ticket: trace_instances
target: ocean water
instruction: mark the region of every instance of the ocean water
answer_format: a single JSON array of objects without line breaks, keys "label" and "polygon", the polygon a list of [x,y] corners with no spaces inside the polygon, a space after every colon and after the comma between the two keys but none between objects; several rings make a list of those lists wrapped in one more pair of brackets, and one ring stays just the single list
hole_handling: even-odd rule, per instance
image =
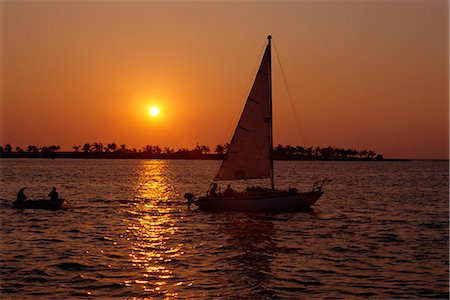
[{"label": "ocean water", "polygon": [[[419,161],[397,162],[275,162],[277,186],[309,189],[315,180],[329,178],[334,181],[325,187],[325,194],[309,211],[286,213],[242,213],[230,212],[214,213],[187,209],[184,192],[204,193],[219,167],[219,161],[160,160],[136,160],[2,159],[0,163],[1,175],[0,206],[1,211],[0,280],[0,299],[148,299],[161,298],[201,299],[223,298],[298,299],[348,298],[400,299],[449,298],[449,162]],[[60,196],[68,200],[73,208],[66,211],[20,210],[11,207],[18,189],[25,186],[28,198],[45,198],[53,186],[57,187]]]}]

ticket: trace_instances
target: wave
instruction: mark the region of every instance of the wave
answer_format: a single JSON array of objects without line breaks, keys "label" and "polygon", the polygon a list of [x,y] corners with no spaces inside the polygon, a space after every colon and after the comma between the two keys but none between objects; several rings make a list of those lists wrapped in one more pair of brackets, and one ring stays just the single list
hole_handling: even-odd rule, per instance
[{"label": "wave", "polygon": [[65,263],[61,263],[53,265],[53,267],[55,267],[59,268],[63,270],[75,271],[80,270],[88,270],[92,267],[75,262],[63,262]]}]

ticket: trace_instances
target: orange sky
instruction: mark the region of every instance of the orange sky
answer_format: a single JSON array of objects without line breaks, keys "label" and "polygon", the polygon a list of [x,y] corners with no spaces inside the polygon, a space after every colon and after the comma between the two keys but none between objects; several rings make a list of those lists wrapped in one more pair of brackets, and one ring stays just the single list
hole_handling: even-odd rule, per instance
[{"label": "orange sky", "polygon": [[[302,118],[308,146],[330,146],[374,150],[389,158],[448,158],[448,86],[449,52],[448,1],[247,1],[243,2],[199,1],[160,2],[148,1],[97,1],[49,2],[7,1],[1,3],[1,127],[0,144],[10,143],[25,148],[30,144],[39,146],[56,144],[69,151],[73,145],[96,142],[125,144],[130,148],[140,148],[146,144],[192,148],[198,143],[212,146],[229,140],[261,55],[267,34],[271,34],[281,59],[291,93]],[[274,57],[274,143],[302,145],[278,65]],[[147,112],[151,105],[158,105],[162,114],[152,119]]]}]

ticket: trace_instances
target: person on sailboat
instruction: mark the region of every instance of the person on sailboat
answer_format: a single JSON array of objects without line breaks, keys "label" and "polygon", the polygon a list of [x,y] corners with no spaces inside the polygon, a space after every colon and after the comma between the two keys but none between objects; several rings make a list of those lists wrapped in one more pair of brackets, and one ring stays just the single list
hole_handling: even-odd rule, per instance
[{"label": "person on sailboat", "polygon": [[210,188],[209,195],[212,196],[217,196],[217,185],[218,187],[217,183],[214,182],[212,185],[211,190]]},{"label": "person on sailboat", "polygon": [[24,193],[24,189],[26,189],[26,187],[25,187],[21,189],[20,189],[17,195],[16,203],[17,201],[17,203],[21,203],[25,201],[27,198],[25,194]]},{"label": "person on sailboat", "polygon": [[231,184],[228,184],[226,190],[225,188],[224,195],[225,197],[229,197],[233,196],[234,192],[235,191],[231,188]]},{"label": "person on sailboat", "polygon": [[56,187],[53,187],[52,191],[50,192],[48,196],[51,198],[49,199],[55,202],[57,202],[59,198],[58,197],[58,193],[56,191]]}]

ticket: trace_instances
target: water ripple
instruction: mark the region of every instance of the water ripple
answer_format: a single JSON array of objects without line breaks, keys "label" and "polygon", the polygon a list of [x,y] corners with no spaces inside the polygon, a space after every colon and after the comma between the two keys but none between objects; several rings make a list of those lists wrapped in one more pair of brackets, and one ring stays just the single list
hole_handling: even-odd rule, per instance
[{"label": "water ripple", "polygon": [[[218,166],[215,161],[104,160],[4,160],[1,165],[2,172],[0,198],[2,244],[1,248],[0,291],[2,298],[58,299],[71,298],[79,299],[186,298],[202,299],[221,298],[233,299],[364,298],[448,299],[448,167],[446,163],[428,162],[394,163],[277,162],[279,184],[291,185],[296,177],[300,188],[323,176],[336,179],[325,195],[311,211],[297,213],[211,213],[187,210],[182,194],[187,191],[201,193],[207,186]],[[11,201],[19,186],[29,186],[30,196],[44,194],[42,187],[57,185],[74,208],[69,211],[54,212],[11,209]]]}]

